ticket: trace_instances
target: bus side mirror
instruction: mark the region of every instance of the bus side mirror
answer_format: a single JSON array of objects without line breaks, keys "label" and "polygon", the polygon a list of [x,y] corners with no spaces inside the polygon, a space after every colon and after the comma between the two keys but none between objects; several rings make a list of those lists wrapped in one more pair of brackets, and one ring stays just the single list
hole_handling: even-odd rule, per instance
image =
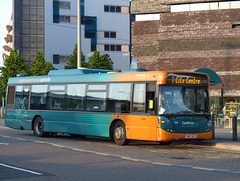
[{"label": "bus side mirror", "polygon": [[150,98],[149,103],[149,110],[153,110],[154,108],[154,100],[151,100]]}]

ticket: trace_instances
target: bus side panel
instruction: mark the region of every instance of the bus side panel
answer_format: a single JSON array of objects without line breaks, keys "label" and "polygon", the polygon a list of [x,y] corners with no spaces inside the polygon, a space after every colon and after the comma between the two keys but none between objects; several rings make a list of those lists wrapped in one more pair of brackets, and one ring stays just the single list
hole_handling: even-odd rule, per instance
[{"label": "bus side panel", "polygon": [[21,115],[20,114],[18,119],[16,111],[12,110],[6,110],[5,119],[5,126],[10,128],[17,129],[21,129],[21,118],[20,120]]},{"label": "bus side panel", "polygon": [[43,116],[44,124],[44,128],[46,132],[54,132],[67,133],[74,134],[87,135],[96,136],[109,137],[109,128],[111,123],[114,117],[110,114],[89,113],[69,112],[44,112]]},{"label": "bus side panel", "polygon": [[157,129],[158,123],[157,116],[136,115],[118,115],[120,116],[116,118],[122,120],[125,122],[127,135],[127,139],[139,140],[156,141],[157,139]]},{"label": "bus side panel", "polygon": [[28,120],[28,112],[26,111],[22,112],[21,110],[6,110],[5,121],[5,126],[8,127],[15,129],[18,129],[31,130],[31,120]]}]

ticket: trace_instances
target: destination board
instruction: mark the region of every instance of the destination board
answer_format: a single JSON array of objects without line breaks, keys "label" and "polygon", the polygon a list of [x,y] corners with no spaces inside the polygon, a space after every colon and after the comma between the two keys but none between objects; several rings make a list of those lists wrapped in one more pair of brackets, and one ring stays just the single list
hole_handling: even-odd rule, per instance
[{"label": "destination board", "polygon": [[199,74],[183,73],[169,73],[167,76],[167,84],[172,84],[189,85],[208,85],[208,77],[205,75]]}]

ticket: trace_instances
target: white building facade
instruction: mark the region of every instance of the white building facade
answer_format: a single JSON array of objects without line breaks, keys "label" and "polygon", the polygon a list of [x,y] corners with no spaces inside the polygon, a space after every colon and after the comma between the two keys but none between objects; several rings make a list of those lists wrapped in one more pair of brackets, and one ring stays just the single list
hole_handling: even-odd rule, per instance
[{"label": "white building facade", "polygon": [[[30,64],[33,61],[37,51],[43,52],[46,60],[51,62],[57,69],[63,69],[69,56],[73,53],[74,48],[77,42],[77,0],[13,0],[13,46],[17,48],[23,54],[23,58]],[[94,51],[100,51],[100,54],[109,54],[114,63],[114,70],[121,70],[129,68],[130,64],[130,0],[81,0],[81,47],[82,51],[85,56],[85,62],[92,55]],[[36,29],[32,33],[32,26]],[[25,31],[28,27],[29,31]]]}]

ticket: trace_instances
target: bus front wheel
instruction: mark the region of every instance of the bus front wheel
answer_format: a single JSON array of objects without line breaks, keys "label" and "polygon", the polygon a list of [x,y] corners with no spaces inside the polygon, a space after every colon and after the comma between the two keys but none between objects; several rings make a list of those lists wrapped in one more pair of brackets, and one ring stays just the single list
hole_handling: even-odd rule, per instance
[{"label": "bus front wheel", "polygon": [[159,141],[160,145],[169,145],[173,142],[171,141],[165,142],[163,141]]},{"label": "bus front wheel", "polygon": [[113,134],[114,142],[119,145],[126,145],[131,141],[126,138],[126,131],[124,123],[122,121],[118,121],[114,126]]},{"label": "bus front wheel", "polygon": [[44,131],[44,126],[43,121],[41,117],[37,117],[34,122],[33,129],[35,135],[39,137],[42,137],[46,135],[46,133]]}]

